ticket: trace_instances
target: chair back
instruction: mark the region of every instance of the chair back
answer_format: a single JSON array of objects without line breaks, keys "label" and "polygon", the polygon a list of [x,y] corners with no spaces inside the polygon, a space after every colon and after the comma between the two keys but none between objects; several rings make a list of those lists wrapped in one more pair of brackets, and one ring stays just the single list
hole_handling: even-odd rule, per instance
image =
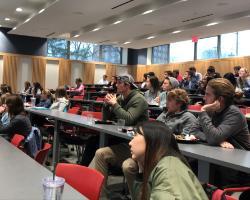
[{"label": "chair back", "polygon": [[198,104],[194,105],[189,105],[188,108],[190,110],[200,111],[202,106]]},{"label": "chair back", "polygon": [[95,118],[99,120],[102,120],[102,112],[97,112],[87,111],[83,111],[82,113],[82,117],[83,116],[87,117],[88,115],[92,115],[94,119]]},{"label": "chair back", "polygon": [[73,96],[73,99],[78,99],[83,100],[84,98],[84,96],[83,95],[79,95],[77,96]]},{"label": "chair back", "polygon": [[19,134],[15,134],[11,140],[11,144],[15,145],[14,146],[18,147],[22,144],[20,143],[26,138],[24,136]]},{"label": "chair back", "polygon": [[81,114],[81,111],[79,107],[71,107],[73,108],[69,108],[67,112],[71,114],[79,114],[77,115]]},{"label": "chair back", "polygon": [[71,164],[59,163],[56,168],[56,176],[63,177],[67,183],[73,187],[75,189],[86,197],[91,200],[97,200],[99,199],[102,186],[104,180],[104,176],[99,172],[93,169],[83,166],[75,164]]},{"label": "chair back", "polygon": [[42,149],[39,151],[37,153],[35,157],[35,160],[42,165],[44,162],[52,146],[51,144],[47,143],[45,143],[43,149]]}]

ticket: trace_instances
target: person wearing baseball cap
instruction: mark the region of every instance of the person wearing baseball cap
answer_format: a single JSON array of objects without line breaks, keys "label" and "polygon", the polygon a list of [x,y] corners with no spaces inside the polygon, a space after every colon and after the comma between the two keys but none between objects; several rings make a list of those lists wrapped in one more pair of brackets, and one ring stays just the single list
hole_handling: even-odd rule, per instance
[{"label": "person wearing baseball cap", "polygon": [[[137,88],[138,87],[134,84],[134,80],[132,76],[128,74],[117,76],[117,93],[121,95],[117,96],[112,94],[107,94],[104,101],[105,103],[103,107],[103,120],[108,120],[115,121],[119,119],[124,119],[127,126],[133,126],[140,122],[148,120],[148,103],[144,97]],[[105,179],[101,196],[104,197],[108,197],[107,181],[108,173],[108,169],[111,167],[118,167],[122,168],[127,180],[129,186],[132,186],[136,174],[138,170],[138,167],[136,163],[131,157],[130,149],[127,141],[123,141],[120,143],[107,147],[101,148],[97,150],[93,159],[89,166],[99,171],[104,175]],[[131,192],[132,188],[129,188]]]}]

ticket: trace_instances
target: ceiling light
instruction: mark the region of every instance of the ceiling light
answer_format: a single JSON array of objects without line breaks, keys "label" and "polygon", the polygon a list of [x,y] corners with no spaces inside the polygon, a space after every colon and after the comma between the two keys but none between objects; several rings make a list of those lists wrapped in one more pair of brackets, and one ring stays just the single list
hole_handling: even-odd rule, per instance
[{"label": "ceiling light", "polygon": [[27,19],[23,22],[26,23],[30,21],[32,19],[30,18]]},{"label": "ceiling light", "polygon": [[148,36],[150,37],[145,38],[149,40],[150,39],[154,39],[156,37],[154,36]]},{"label": "ceiling light", "polygon": [[114,25],[117,24],[121,23],[123,21],[119,20],[113,23]]},{"label": "ceiling light", "polygon": [[125,44],[130,44],[132,42],[127,41],[127,42],[122,43],[124,44],[127,45]]},{"label": "ceiling light", "polygon": [[10,21],[10,18],[7,18],[6,16],[5,21]]},{"label": "ceiling light", "polygon": [[205,26],[211,26],[219,24],[219,22],[212,22],[214,23],[210,23]]},{"label": "ceiling light", "polygon": [[11,30],[16,30],[17,27],[15,27]]},{"label": "ceiling light", "polygon": [[100,30],[102,28],[96,28],[92,30],[94,32]]},{"label": "ceiling light", "polygon": [[16,8],[17,13],[18,12],[22,12],[24,10],[21,8]]},{"label": "ceiling light", "polygon": [[78,35],[75,35],[72,37],[76,38],[80,36],[81,35],[76,34]]},{"label": "ceiling light", "polygon": [[45,11],[45,9],[41,9],[38,13],[40,14]]},{"label": "ceiling light", "polygon": [[183,31],[178,30],[171,33],[176,34],[181,32]]},{"label": "ceiling light", "polygon": [[0,25],[1,28],[3,26],[1,25]]},{"label": "ceiling light", "polygon": [[143,11],[142,15],[145,15],[153,12],[155,10],[148,10],[144,12]]}]

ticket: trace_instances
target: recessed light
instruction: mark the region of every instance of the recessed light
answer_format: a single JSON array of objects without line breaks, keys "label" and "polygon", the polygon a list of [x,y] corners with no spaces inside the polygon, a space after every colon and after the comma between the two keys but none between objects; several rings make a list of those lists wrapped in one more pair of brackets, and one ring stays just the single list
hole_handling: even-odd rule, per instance
[{"label": "recessed light", "polygon": [[16,30],[17,27],[15,27],[11,30]]},{"label": "recessed light", "polygon": [[94,32],[100,30],[102,28],[96,28],[92,30]]},{"label": "recessed light", "polygon": [[27,19],[23,22],[26,23],[30,21],[32,19],[30,18]]},{"label": "recessed light", "polygon": [[149,39],[154,39],[156,37],[154,36],[150,36],[145,39],[151,40]]},{"label": "recessed light", "polygon": [[3,26],[1,25],[0,25],[1,28]]},{"label": "recessed light", "polygon": [[117,24],[121,23],[122,21],[123,20],[119,20],[113,23],[114,25]]},{"label": "recessed light", "polygon": [[45,11],[45,9],[41,9],[38,13],[40,14]]},{"label": "recessed light", "polygon": [[76,34],[78,35],[75,35],[72,37],[76,38],[80,36],[81,35]]},{"label": "recessed light", "polygon": [[210,23],[205,26],[211,26],[219,24],[219,22],[212,22],[214,23]]},{"label": "recessed light", "polygon": [[130,44],[132,42],[127,41],[127,42],[122,43],[124,44],[127,45],[125,44]]},{"label": "recessed light", "polygon": [[174,34],[176,34],[181,32],[183,31],[178,30],[176,31],[171,32]]},{"label": "recessed light", "polygon": [[21,8],[16,8],[17,13],[18,12],[22,12],[24,10]]},{"label": "recessed light", "polygon": [[10,21],[10,18],[7,18],[6,16],[5,21]]},{"label": "recessed light", "polygon": [[148,10],[144,12],[143,11],[142,15],[145,15],[153,12],[155,10]]}]

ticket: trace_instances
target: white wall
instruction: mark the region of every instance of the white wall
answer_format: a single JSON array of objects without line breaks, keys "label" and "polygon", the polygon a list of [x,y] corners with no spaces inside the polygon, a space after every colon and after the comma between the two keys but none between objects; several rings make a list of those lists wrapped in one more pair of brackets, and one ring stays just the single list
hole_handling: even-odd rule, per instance
[{"label": "white wall", "polygon": [[83,67],[82,63],[74,61],[71,63],[71,85],[74,86],[75,84],[75,80],[76,78],[80,78],[83,79]]},{"label": "white wall", "polygon": [[46,67],[45,80],[45,88],[48,89],[53,89],[58,87],[59,71],[59,61],[55,61],[49,60],[51,61],[47,61]]},{"label": "white wall", "polygon": [[152,48],[153,47],[147,49],[147,63],[145,64],[150,65],[151,65],[152,55]]},{"label": "white wall", "polygon": [[95,74],[94,83],[98,83],[101,78],[102,78],[105,73],[106,75],[106,65],[96,64],[95,67],[96,67],[95,70]]},{"label": "white wall", "polygon": [[117,66],[116,71],[116,75],[117,75],[120,76],[118,75],[128,74],[128,67],[126,66]]},{"label": "white wall", "polygon": [[0,56],[0,84],[4,83],[3,82],[3,56]]},{"label": "white wall", "polygon": [[122,51],[122,63],[123,65],[127,65],[128,57],[128,49],[127,48],[123,48]]},{"label": "white wall", "polygon": [[17,91],[23,91],[24,87],[24,82],[27,81],[32,82],[32,61],[31,57],[20,57],[20,66],[18,66],[17,81]]}]

